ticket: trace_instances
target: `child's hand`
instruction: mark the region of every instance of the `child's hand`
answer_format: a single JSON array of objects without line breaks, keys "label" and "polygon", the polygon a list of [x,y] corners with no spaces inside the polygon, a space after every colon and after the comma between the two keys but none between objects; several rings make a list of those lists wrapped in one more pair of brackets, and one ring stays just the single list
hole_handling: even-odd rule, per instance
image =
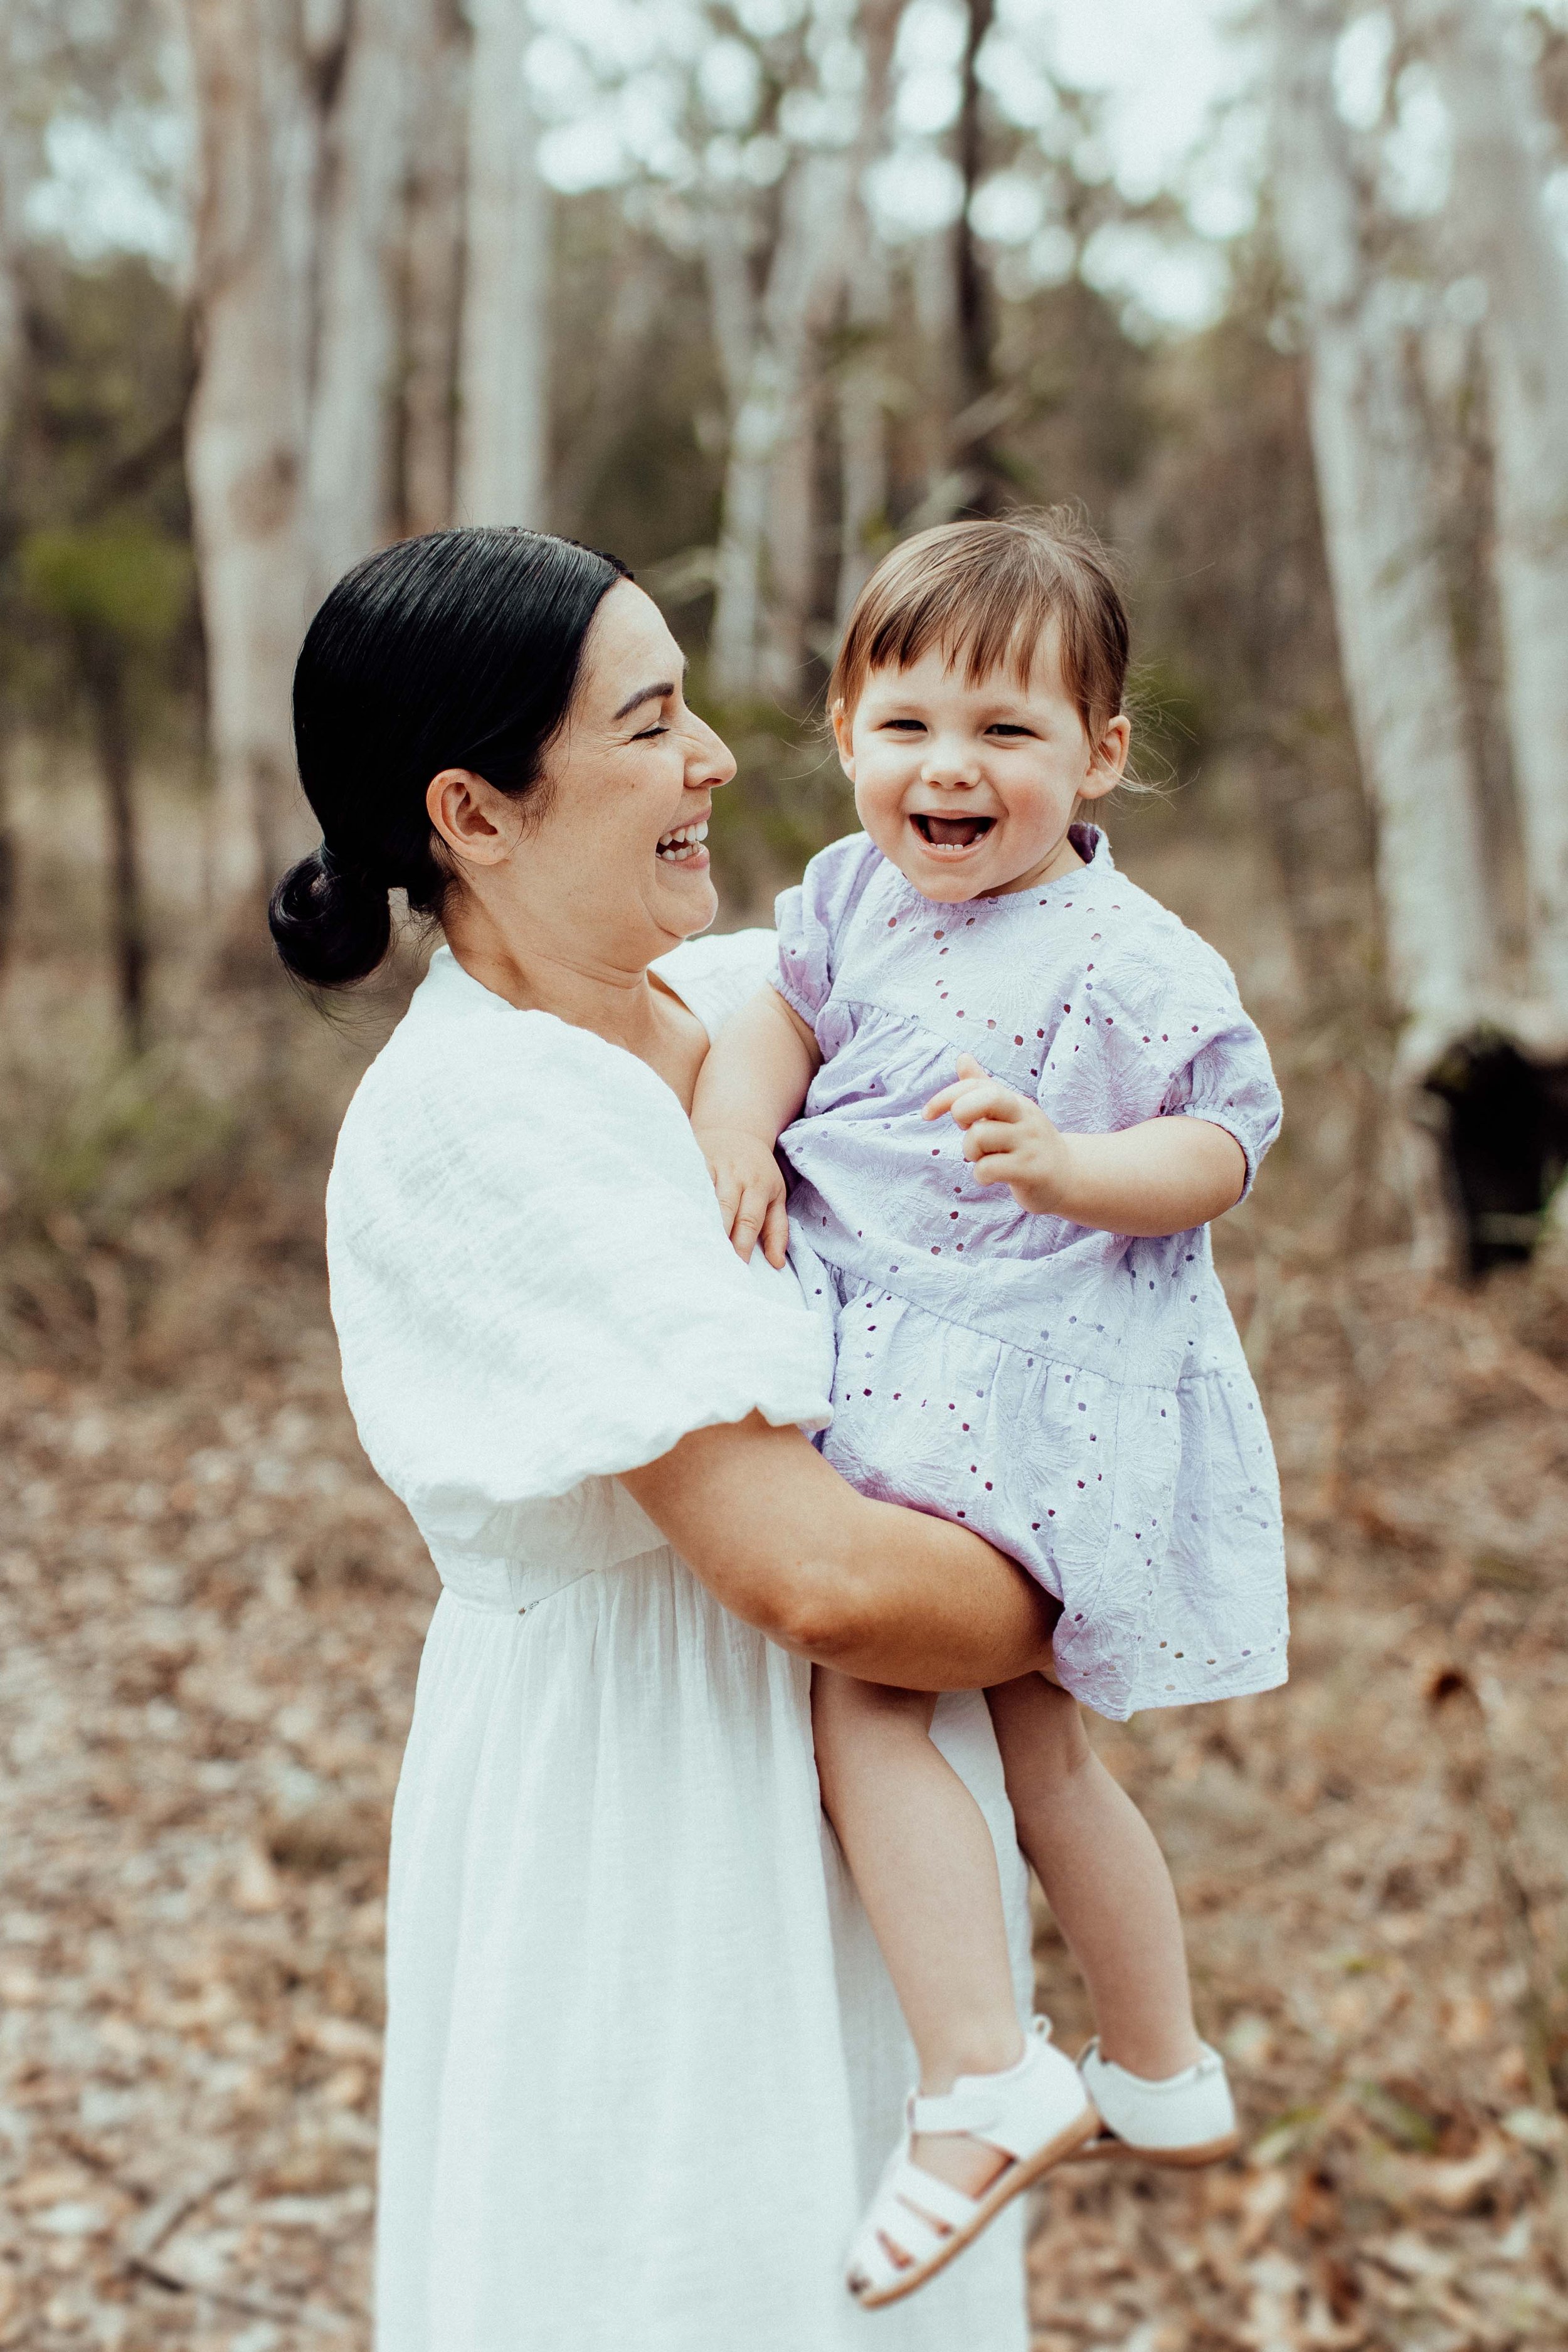
[{"label": "child's hand", "polygon": [[959,1055],[959,1080],[940,1091],[924,1106],[922,1117],[930,1121],[949,1114],[965,1132],[963,1157],[974,1164],[974,1181],[982,1184],[1005,1182],[1020,1206],[1037,1214],[1057,1213],[1068,1181],[1071,1145],[1038,1107],[990,1076],[970,1055]]},{"label": "child's hand", "polygon": [[760,1237],[767,1261],[777,1268],[784,1265],[788,1236],[785,1182],[773,1150],[762,1137],[742,1129],[702,1127],[695,1130],[708,1166],[729,1234],[736,1252],[748,1263]]}]

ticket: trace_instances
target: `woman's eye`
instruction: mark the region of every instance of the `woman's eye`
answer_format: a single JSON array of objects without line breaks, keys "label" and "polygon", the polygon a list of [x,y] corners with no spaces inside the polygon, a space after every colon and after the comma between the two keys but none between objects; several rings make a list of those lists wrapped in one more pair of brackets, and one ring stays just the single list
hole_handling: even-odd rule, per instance
[{"label": "woman's eye", "polygon": [[638,732],[630,740],[651,740],[669,732],[668,725],[661,722]]}]

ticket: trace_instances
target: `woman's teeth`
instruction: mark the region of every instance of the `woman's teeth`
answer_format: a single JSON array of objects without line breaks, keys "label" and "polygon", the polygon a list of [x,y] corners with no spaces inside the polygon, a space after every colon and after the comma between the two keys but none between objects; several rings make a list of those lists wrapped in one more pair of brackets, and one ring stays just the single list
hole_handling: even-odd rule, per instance
[{"label": "woman's teeth", "polygon": [[659,839],[656,854],[667,862],[689,862],[700,852],[707,837],[709,828],[707,820],[671,830]]}]

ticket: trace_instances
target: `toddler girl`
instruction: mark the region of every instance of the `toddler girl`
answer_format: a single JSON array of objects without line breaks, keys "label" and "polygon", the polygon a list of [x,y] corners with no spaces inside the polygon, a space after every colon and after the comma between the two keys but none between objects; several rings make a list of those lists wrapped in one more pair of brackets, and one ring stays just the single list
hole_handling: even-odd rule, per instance
[{"label": "toddler girl", "polygon": [[1279,1486],[1259,1402],[1212,1264],[1206,1224],[1244,1196],[1280,1118],[1268,1054],[1220,956],[1116,870],[1104,835],[1077,816],[1114,787],[1127,761],[1127,618],[1103,556],[1071,520],[1057,515],[943,526],[906,541],[874,573],[853,611],[830,687],[833,729],[865,831],[829,846],[778,903],[778,978],[721,1033],[700,1078],[694,1118],[736,1246],[782,1263],[788,1227],[775,1142],[793,1172],[787,1212],[826,1269],[838,1354],[827,1458],[863,1492],[963,1520],[1026,1568],[1058,1602],[1055,1684],[1037,1675],[988,1694],[1021,1841],[1089,1984],[1100,2032],[1077,2067],[1016,2016],[994,1854],[979,1809],[930,1739],[931,1695],[876,1688],[818,1668],[813,1712],[824,1801],[886,1957],[921,2062],[909,2129],[855,2241],[848,2284],[868,2307],[910,2293],[968,2243],[1014,2194],[1079,2147],[1196,2164],[1235,2146],[1235,2116],[1222,2063],[1195,2035],[1175,1894],[1152,1832],[1088,1747],[1076,1700],[1105,1715],[1262,1691],[1285,1679],[1286,1618]]}]

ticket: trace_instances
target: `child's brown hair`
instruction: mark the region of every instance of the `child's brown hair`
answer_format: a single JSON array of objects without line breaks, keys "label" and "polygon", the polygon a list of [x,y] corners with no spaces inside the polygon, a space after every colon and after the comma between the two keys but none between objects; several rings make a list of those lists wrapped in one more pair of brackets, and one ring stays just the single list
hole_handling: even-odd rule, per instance
[{"label": "child's brown hair", "polygon": [[1122,707],[1131,642],[1127,614],[1110,561],[1091,531],[1071,509],[1061,508],[997,520],[952,523],[923,530],[892,550],[873,572],[852,608],[828,688],[829,708],[839,702],[852,714],[872,670],[910,667],[935,645],[955,664],[962,656],[970,685],[1004,665],[1024,680],[1050,622],[1058,624],[1062,678],[1092,741]]}]

